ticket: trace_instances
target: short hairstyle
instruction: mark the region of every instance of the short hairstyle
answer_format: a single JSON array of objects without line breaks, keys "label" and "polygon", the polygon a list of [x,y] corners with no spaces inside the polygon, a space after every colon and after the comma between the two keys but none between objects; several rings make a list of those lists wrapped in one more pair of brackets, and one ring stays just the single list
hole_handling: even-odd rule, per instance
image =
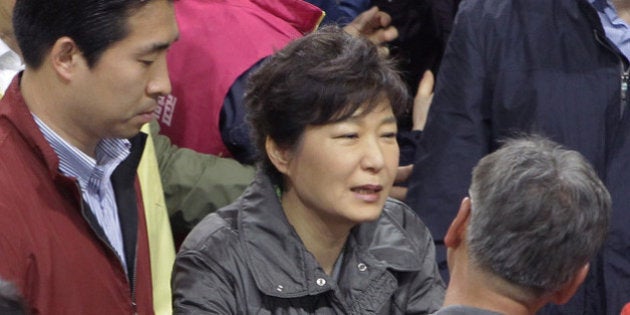
[{"label": "short hairstyle", "polygon": [[502,148],[483,158],[473,170],[470,192],[472,211],[467,233],[470,257],[473,263],[485,270],[525,289],[537,297],[555,290],[572,278],[595,254],[602,244],[607,233],[611,199],[607,190],[585,158],[576,151],[568,150],[553,142],[538,136],[507,140]]},{"label": "short hairstyle", "polygon": [[294,41],[267,59],[257,71],[250,77],[245,99],[248,111],[248,120],[252,127],[252,136],[257,148],[262,169],[275,180],[280,180],[280,175],[268,158],[265,149],[265,140],[268,135],[280,146],[286,148],[294,148],[298,143],[306,127],[310,125],[322,125],[344,120],[352,116],[357,109],[364,108],[364,114],[370,113],[382,100],[388,100],[397,116],[409,105],[410,99],[404,84],[394,66],[392,61],[379,53],[377,47],[365,39],[352,37],[337,26],[328,26]]},{"label": "short hairstyle", "polygon": [[26,65],[35,69],[40,68],[45,55],[59,38],[67,36],[74,40],[86,59],[89,67],[93,67],[97,62],[104,51],[114,43],[125,38],[129,32],[127,24],[128,18],[134,14],[141,7],[154,0],[17,0],[14,10],[13,19],[13,25],[17,41],[22,53]]}]

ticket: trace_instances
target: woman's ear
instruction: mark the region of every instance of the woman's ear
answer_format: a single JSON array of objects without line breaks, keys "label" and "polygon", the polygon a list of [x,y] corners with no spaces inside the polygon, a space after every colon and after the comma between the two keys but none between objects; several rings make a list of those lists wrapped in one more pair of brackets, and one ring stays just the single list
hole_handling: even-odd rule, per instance
[{"label": "woman's ear", "polygon": [[267,136],[265,142],[265,147],[267,155],[272,163],[281,174],[287,174],[291,158],[291,150],[280,146],[274,141],[271,137]]}]

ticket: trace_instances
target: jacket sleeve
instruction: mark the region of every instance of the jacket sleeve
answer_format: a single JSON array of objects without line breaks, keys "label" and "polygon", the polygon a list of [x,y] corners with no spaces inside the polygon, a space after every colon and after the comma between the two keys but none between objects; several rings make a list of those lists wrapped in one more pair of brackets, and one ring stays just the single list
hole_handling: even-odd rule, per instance
[{"label": "jacket sleeve", "polygon": [[220,314],[225,315],[237,313],[236,306],[236,299],[231,284],[235,282],[230,280],[229,276],[225,274],[219,264],[198,251],[193,250],[189,250],[178,253],[172,277],[173,299],[173,314]]},{"label": "jacket sleeve", "polygon": [[411,210],[404,206],[405,210],[401,223],[406,231],[409,232],[409,236],[417,248],[418,258],[421,263],[421,267],[419,272],[412,273],[413,277],[404,281],[409,281],[409,295],[405,314],[431,314],[439,309],[443,304],[445,293],[445,285],[440,274],[436,261],[434,241],[429,231],[425,225]]},{"label": "jacket sleeve", "polygon": [[253,72],[255,72],[266,58],[263,58],[248,69],[235,80],[228,91],[221,108],[219,127],[222,139],[224,144],[231,154],[234,159],[243,164],[251,165],[255,164],[257,157],[255,145],[252,139],[250,127],[246,119],[246,107],[244,97],[246,93],[248,79]]},{"label": "jacket sleeve", "polygon": [[[434,99],[428,115],[428,120],[416,153],[413,171],[409,181],[409,189],[406,201],[426,224],[436,241],[441,241],[457,211],[461,200],[466,196],[473,167],[480,158],[489,152],[490,127],[489,109],[490,95],[485,69],[485,53],[480,50],[485,32],[492,32],[482,28],[483,19],[474,13],[487,1],[464,1],[461,6],[439,72]],[[446,257],[437,257],[440,262]]]},{"label": "jacket sleeve", "polygon": [[411,295],[407,310],[407,314],[430,314],[438,310],[443,304],[445,292],[445,287],[436,262],[435,253],[435,246],[428,230],[425,229],[426,237],[426,242],[421,245],[425,254],[422,258],[422,272],[415,276],[417,280],[413,282],[414,284],[410,291]]},{"label": "jacket sleeve", "polygon": [[241,165],[234,160],[201,153],[172,145],[168,137],[159,134],[159,124],[151,122],[151,132],[153,136],[164,192],[174,234],[180,232],[184,233],[188,231],[206,215],[234,201],[244,190],[253,178],[255,172],[254,167]]}]

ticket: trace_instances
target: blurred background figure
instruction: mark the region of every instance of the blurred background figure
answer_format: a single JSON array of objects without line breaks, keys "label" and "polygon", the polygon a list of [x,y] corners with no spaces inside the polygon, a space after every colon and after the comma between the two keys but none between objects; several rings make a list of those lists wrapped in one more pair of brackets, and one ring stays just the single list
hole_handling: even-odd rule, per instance
[{"label": "blurred background figure", "polygon": [[630,157],[630,118],[627,93],[629,79],[630,1],[568,0],[469,0],[461,2],[436,79],[435,95],[415,160],[406,201],[426,223],[437,241],[437,255],[443,275],[447,276],[446,253],[443,238],[461,200],[467,193],[472,168],[482,157],[498,148],[502,140],[521,133],[537,133],[581,153],[593,166],[612,196],[613,206],[609,234],[605,244],[591,262],[590,272],[584,284],[569,302],[561,306],[550,304],[541,310],[541,314],[567,314],[618,315],[630,295],[630,211],[628,192]]},{"label": "blurred background figure", "polygon": [[[248,127],[245,121],[246,110],[243,101],[246,80],[264,59],[290,42],[315,30],[320,24],[337,22],[340,18],[326,18],[321,8],[306,1],[282,0],[242,0],[220,1],[182,0],[175,2],[177,18],[181,31],[180,39],[173,46],[168,55],[169,69],[173,90],[171,94],[161,99],[157,115],[162,134],[168,135],[175,145],[220,156],[230,156],[245,164],[253,164],[255,160],[255,147],[251,141]],[[351,35],[366,37],[378,45],[383,45],[398,37],[397,30],[391,26],[391,17],[377,8],[371,8],[351,20],[344,28]],[[335,7],[333,0],[313,2],[324,7]]]}]

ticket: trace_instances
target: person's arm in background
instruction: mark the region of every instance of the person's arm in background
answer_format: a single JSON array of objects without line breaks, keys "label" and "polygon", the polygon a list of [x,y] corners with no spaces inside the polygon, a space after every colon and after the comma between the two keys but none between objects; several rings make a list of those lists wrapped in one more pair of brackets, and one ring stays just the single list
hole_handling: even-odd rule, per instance
[{"label": "person's arm in background", "polygon": [[409,189],[406,199],[407,204],[415,211],[426,224],[436,241],[437,259],[441,269],[446,270],[446,254],[442,240],[459,207],[459,203],[466,194],[470,183],[471,171],[476,162],[490,150],[490,131],[491,125],[489,107],[491,100],[491,93],[487,86],[485,50],[483,52],[484,36],[493,32],[480,28],[480,20],[473,18],[465,1],[461,7],[443,59],[437,79],[433,103],[429,111],[427,123],[416,153],[413,172],[409,181]]},{"label": "person's arm in background", "polygon": [[338,6],[340,11],[343,15],[349,19],[354,19],[363,12],[369,9],[372,5],[370,0],[340,0]]},{"label": "person's arm in background", "polygon": [[422,136],[422,131],[425,127],[429,108],[430,108],[434,93],[433,94],[434,84],[434,76],[432,72],[428,70],[426,70],[418,86],[412,109],[412,125],[411,130],[399,130],[397,138],[400,148],[400,165],[408,165],[413,164],[416,153],[416,148]]},{"label": "person's arm in background", "polygon": [[434,78],[432,72],[426,71],[419,85],[414,101],[412,111],[412,119],[413,121],[412,130],[408,131],[399,131],[397,137],[400,149],[400,157],[399,166],[394,185],[389,196],[405,202],[407,191],[407,182],[413,170],[413,160],[415,156],[416,146],[420,140],[426,121],[429,108],[430,108],[433,96]]},{"label": "person's arm in background", "polygon": [[150,125],[153,138],[167,206],[175,239],[177,243],[206,215],[234,201],[244,190],[249,184],[255,173],[254,167],[240,164],[234,160],[200,153],[173,145],[167,137],[159,134],[159,125],[153,121]]},{"label": "person's arm in background", "polygon": [[363,12],[343,28],[346,32],[356,37],[363,36],[379,47],[382,53],[389,54],[387,47],[385,45],[398,37],[398,31],[391,23],[391,16],[385,12],[376,7],[373,7],[368,10]]},{"label": "person's arm in background", "polygon": [[257,159],[255,146],[252,141],[250,135],[250,128],[249,124],[246,120],[246,107],[244,101],[244,97],[246,90],[247,80],[251,74],[257,70],[266,58],[264,58],[253,65],[237,78],[230,88],[224,100],[221,110],[219,122],[219,127],[223,143],[230,152],[235,160],[246,165],[254,165]]}]

